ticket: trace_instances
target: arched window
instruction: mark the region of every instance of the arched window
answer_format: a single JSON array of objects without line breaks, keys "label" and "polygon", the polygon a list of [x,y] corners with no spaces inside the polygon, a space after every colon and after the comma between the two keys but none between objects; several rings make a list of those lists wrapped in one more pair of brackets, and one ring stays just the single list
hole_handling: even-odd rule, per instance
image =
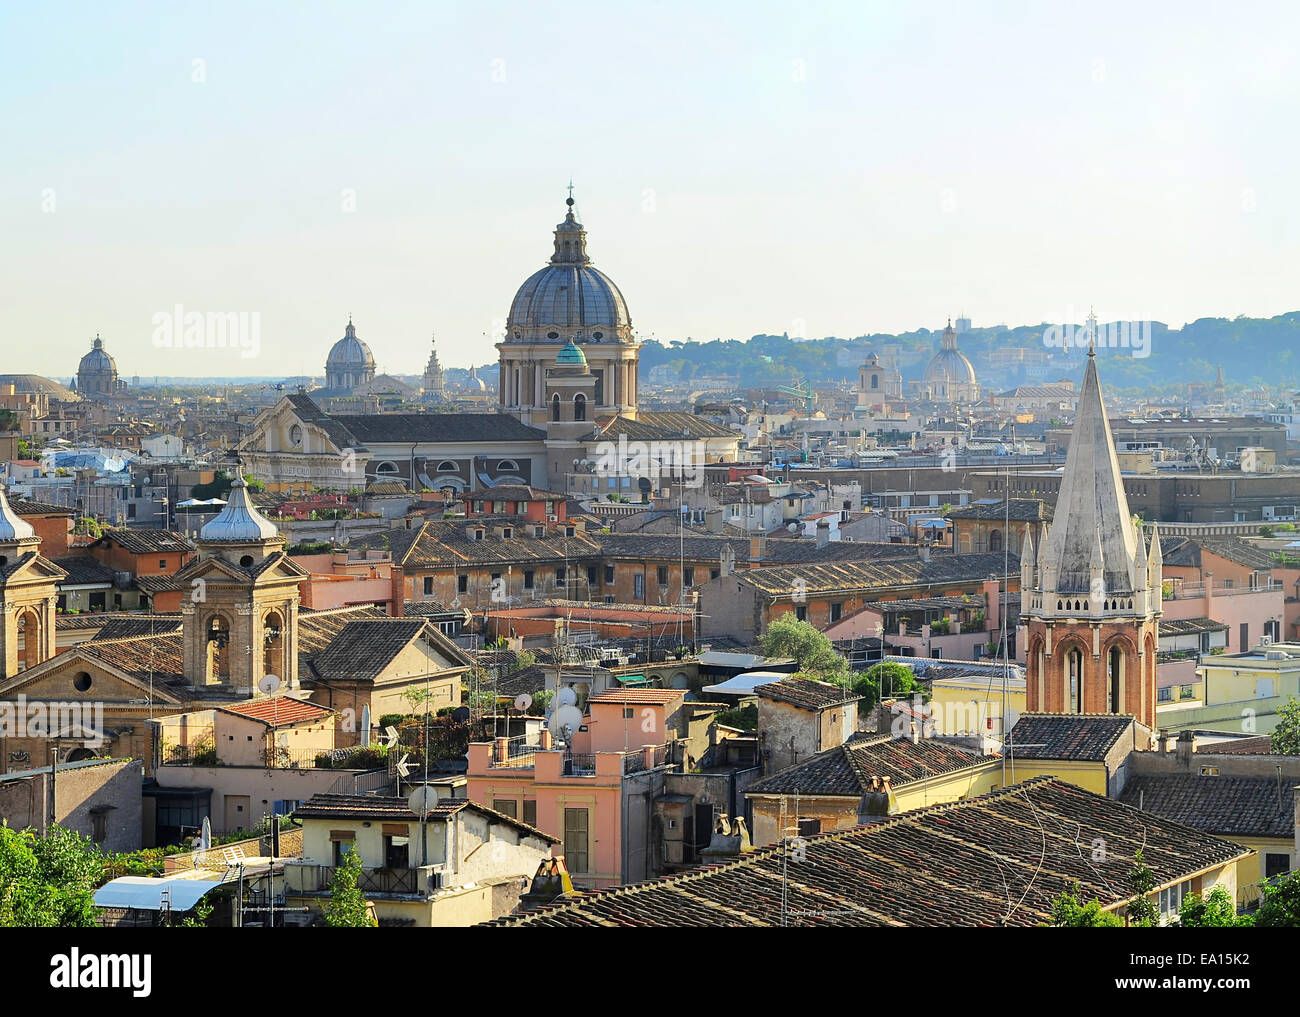
[{"label": "arched window", "polygon": [[206,670],[207,680],[211,682],[228,681],[230,674],[230,624],[223,615],[213,615],[209,620],[206,630],[206,639],[207,653]]},{"label": "arched window", "polygon": [[34,666],[43,660],[43,633],[39,616],[34,610],[28,609],[20,612],[17,618],[18,670],[24,670]]},{"label": "arched window", "polygon": [[584,421],[586,418],[586,400],[583,394],[579,393],[574,396],[574,415],[573,419],[576,421]]},{"label": "arched window", "polygon": [[277,611],[270,611],[263,617],[263,670],[264,674],[273,674],[285,682],[285,627],[282,615]]},{"label": "arched window", "polygon": [[1067,682],[1066,688],[1068,708],[1066,712],[1075,713],[1081,713],[1083,700],[1083,653],[1077,648],[1073,648],[1066,654]]},{"label": "arched window", "polygon": [[498,461],[497,466],[498,472],[518,472],[519,468],[516,460],[504,459]]},{"label": "arched window", "polygon": [[874,374],[871,377],[871,389],[878,389],[879,385],[879,376]]},{"label": "arched window", "polygon": [[553,395],[552,402],[552,410],[551,419],[556,422],[560,421],[560,397],[558,393]]},{"label": "arched window", "polygon": [[436,471],[440,473],[455,473],[459,472],[459,467],[456,462],[449,460],[444,460],[438,464]]},{"label": "arched window", "polygon": [[1124,712],[1121,690],[1121,677],[1123,673],[1124,659],[1120,646],[1113,646],[1107,655],[1108,667],[1107,696],[1107,712],[1120,713]]},{"label": "arched window", "polygon": [[1002,550],[1003,544],[1003,537],[1001,531],[997,529],[993,529],[990,533],[989,538],[989,552],[998,552]]},{"label": "arched window", "polygon": [[399,472],[398,466],[393,462],[389,461],[385,461],[378,464],[375,471],[377,475],[393,475]]}]

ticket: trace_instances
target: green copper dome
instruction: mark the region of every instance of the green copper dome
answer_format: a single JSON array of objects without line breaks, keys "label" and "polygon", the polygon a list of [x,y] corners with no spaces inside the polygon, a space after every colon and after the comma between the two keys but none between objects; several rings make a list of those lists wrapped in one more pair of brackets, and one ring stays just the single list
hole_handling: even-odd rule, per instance
[{"label": "green copper dome", "polygon": [[583,368],[587,367],[587,360],[585,355],[579,347],[570,341],[559,352],[555,362],[557,367],[578,367]]}]

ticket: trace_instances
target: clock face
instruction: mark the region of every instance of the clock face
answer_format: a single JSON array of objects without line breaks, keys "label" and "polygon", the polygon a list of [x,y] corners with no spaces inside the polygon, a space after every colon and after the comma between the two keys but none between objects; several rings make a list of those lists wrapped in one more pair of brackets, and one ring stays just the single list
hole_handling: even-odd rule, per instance
[{"label": "clock face", "polygon": [[302,429],[300,425],[295,424],[290,428],[289,435],[290,442],[294,445],[300,445],[302,441]]}]

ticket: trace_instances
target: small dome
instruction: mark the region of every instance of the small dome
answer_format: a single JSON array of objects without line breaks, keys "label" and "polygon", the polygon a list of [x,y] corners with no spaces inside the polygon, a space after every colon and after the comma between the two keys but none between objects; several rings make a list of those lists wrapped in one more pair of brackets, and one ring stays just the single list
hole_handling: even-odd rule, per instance
[{"label": "small dome", "polygon": [[117,369],[114,358],[106,352],[102,340],[97,336],[93,342],[92,349],[80,359],[78,373],[98,373],[102,374],[116,373]]},{"label": "small dome", "polygon": [[945,383],[949,385],[976,385],[976,378],[973,366],[967,357],[958,350],[955,331],[950,322],[942,335],[941,348],[929,362],[924,375],[924,381],[932,383]]},{"label": "small dome", "polygon": [[557,367],[574,367],[587,368],[587,359],[582,350],[571,341],[560,350],[555,362]]},{"label": "small dome", "polygon": [[234,480],[228,501],[219,514],[201,528],[200,540],[245,543],[253,543],[276,537],[279,533],[274,524],[263,516],[252,503],[248,496],[246,483],[241,475]]},{"label": "small dome", "polygon": [[35,538],[35,531],[33,527],[19,516],[7,502],[4,488],[0,485],[0,541],[9,542],[28,540]]}]

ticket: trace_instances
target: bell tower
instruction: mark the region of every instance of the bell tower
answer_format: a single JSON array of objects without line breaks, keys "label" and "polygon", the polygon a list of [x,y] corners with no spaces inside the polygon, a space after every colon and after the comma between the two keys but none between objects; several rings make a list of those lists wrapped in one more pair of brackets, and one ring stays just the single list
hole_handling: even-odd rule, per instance
[{"label": "bell tower", "polygon": [[199,531],[198,558],[177,575],[190,585],[182,605],[185,674],[192,687],[223,686],[240,695],[256,695],[262,678],[271,673],[279,679],[281,691],[298,687],[298,633],[299,581],[309,574],[284,554],[285,537],[254,507],[242,476],[235,479],[225,508]]},{"label": "bell tower", "polygon": [[0,485],[0,678],[9,678],[53,656],[56,644],[55,619],[57,596],[56,582],[68,574],[39,553],[40,541],[33,527],[19,516],[8,503],[4,489]]},{"label": "bell tower", "polygon": [[1021,618],[1026,626],[1028,710],[1049,713],[1130,714],[1150,729],[1156,729],[1156,668],[1157,626],[1161,611],[1162,560],[1158,532],[1146,546],[1140,522],[1131,517],[1099,384],[1095,350],[1091,347],[1052,524],[1041,528],[1036,542],[1027,530],[1021,552]]}]

